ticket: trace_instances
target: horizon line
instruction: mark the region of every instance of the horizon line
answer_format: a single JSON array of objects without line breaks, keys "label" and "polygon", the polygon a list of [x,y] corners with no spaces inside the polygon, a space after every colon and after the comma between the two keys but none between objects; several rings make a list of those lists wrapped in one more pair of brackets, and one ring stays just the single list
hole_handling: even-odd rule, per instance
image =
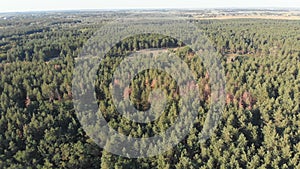
[{"label": "horizon line", "polygon": [[46,12],[58,12],[77,11],[113,11],[132,10],[146,10],[144,11],[153,10],[176,10],[180,11],[185,10],[217,10],[234,9],[236,10],[241,9],[246,10],[244,9],[251,10],[296,10],[296,11],[300,10],[300,7],[208,7],[204,8],[109,8],[89,9],[48,9],[34,10],[36,9],[30,10],[10,11],[0,11],[0,14],[13,13],[27,13]]}]

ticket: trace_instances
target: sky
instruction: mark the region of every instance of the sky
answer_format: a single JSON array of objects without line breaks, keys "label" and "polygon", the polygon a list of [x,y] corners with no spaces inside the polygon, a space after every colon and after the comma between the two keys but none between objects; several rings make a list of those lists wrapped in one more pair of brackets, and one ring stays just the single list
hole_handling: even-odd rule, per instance
[{"label": "sky", "polygon": [[97,9],[136,9],[141,8],[141,9],[176,8],[178,9],[183,8],[191,8],[195,9],[210,8],[269,8],[273,7],[278,8],[300,8],[300,0],[0,0],[0,12],[11,12],[34,11],[58,10]]}]

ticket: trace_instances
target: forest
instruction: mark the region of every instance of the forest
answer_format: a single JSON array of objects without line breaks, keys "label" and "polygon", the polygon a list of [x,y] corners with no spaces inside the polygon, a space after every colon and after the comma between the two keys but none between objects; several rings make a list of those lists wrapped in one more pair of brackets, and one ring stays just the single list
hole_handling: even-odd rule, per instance
[{"label": "forest", "polygon": [[[113,72],[118,64],[130,53],[150,49],[162,48],[166,54],[175,55],[185,62],[197,75],[197,84],[189,84],[189,90],[199,90],[201,106],[193,128],[186,137],[170,150],[156,156],[141,158],[131,158],[115,155],[99,147],[82,126],[76,114],[73,102],[72,80],[75,64],[85,43],[103,26],[115,18],[129,15],[127,11],[112,12],[98,12],[22,13],[0,18],[0,168],[85,168],[116,168],[120,169],[135,168],[193,169],[206,168],[300,168],[300,43],[300,22],[296,20],[238,19],[216,20],[205,20],[189,18],[189,22],[193,23],[199,27],[217,52],[225,73],[226,87],[225,107],[217,127],[209,138],[203,143],[200,138],[206,115],[211,103],[211,87],[209,83],[210,75],[189,47],[173,37],[157,34],[142,34],[122,40],[109,51],[99,66],[95,88],[97,103],[109,125],[118,132],[125,135],[144,138],[158,134],[168,129],[174,122],[179,112],[180,97],[177,95],[179,90],[175,80],[164,72],[155,70],[145,70],[133,78],[130,86],[126,87],[116,79],[112,80]],[[167,104],[161,116],[153,122],[145,124],[129,121],[121,116],[116,110],[109,91],[111,82],[126,90],[117,94],[121,97],[129,98],[138,110],[147,110],[151,105],[147,101],[150,92],[155,89],[162,88],[167,97]],[[77,83],[85,91],[84,78]],[[120,102],[121,107],[127,104]]]}]

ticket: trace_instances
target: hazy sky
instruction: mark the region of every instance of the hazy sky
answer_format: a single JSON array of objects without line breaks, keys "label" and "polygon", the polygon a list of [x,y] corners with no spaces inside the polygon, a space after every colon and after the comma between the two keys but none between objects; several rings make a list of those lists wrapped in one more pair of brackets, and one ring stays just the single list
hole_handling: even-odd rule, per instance
[{"label": "hazy sky", "polygon": [[240,7],[244,8],[259,7],[287,7],[300,8],[300,0],[1,0],[0,8],[0,12],[25,11],[55,10],[61,10],[84,9],[117,9],[140,8],[215,8]]}]

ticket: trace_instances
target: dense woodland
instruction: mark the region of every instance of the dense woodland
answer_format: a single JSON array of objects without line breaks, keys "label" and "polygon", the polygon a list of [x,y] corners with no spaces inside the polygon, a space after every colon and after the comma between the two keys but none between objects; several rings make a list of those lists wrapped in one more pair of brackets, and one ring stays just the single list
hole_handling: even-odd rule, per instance
[{"label": "dense woodland", "polygon": [[[120,133],[137,137],[149,137],[167,129],[172,124],[178,113],[178,89],[174,80],[163,72],[147,70],[134,77],[130,87],[120,94],[124,97],[130,97],[137,109],[146,110],[151,106],[146,100],[151,90],[165,86],[164,91],[168,96],[168,103],[161,118],[152,123],[144,125],[126,120],[115,111],[108,92],[114,67],[130,52],[153,48],[167,48],[169,54],[175,54],[188,64],[197,74],[202,108],[199,112],[199,117],[189,135],[170,151],[157,156],[146,158],[126,158],[112,154],[98,147],[83,129],[76,115],[72,100],[72,82],[74,63],[80,52],[81,48],[94,33],[112,18],[127,15],[127,13],[107,12],[75,13],[67,12],[58,14],[52,13],[17,14],[4,18],[0,18],[0,168],[141,168],[296,168],[300,168],[300,72],[300,22],[291,20],[238,19],[232,20],[189,20],[199,26],[218,52],[225,70],[226,82],[226,105],[220,121],[212,136],[203,143],[199,139],[205,116],[210,104],[210,94],[209,75],[204,67],[199,67],[193,62],[194,54],[192,50],[177,40],[167,36],[146,34],[126,39],[118,44],[106,55],[106,59],[100,64],[98,78],[95,84],[99,107],[110,125]],[[190,88],[195,89],[196,84],[191,84]],[[124,85],[115,81],[114,84]]]}]

